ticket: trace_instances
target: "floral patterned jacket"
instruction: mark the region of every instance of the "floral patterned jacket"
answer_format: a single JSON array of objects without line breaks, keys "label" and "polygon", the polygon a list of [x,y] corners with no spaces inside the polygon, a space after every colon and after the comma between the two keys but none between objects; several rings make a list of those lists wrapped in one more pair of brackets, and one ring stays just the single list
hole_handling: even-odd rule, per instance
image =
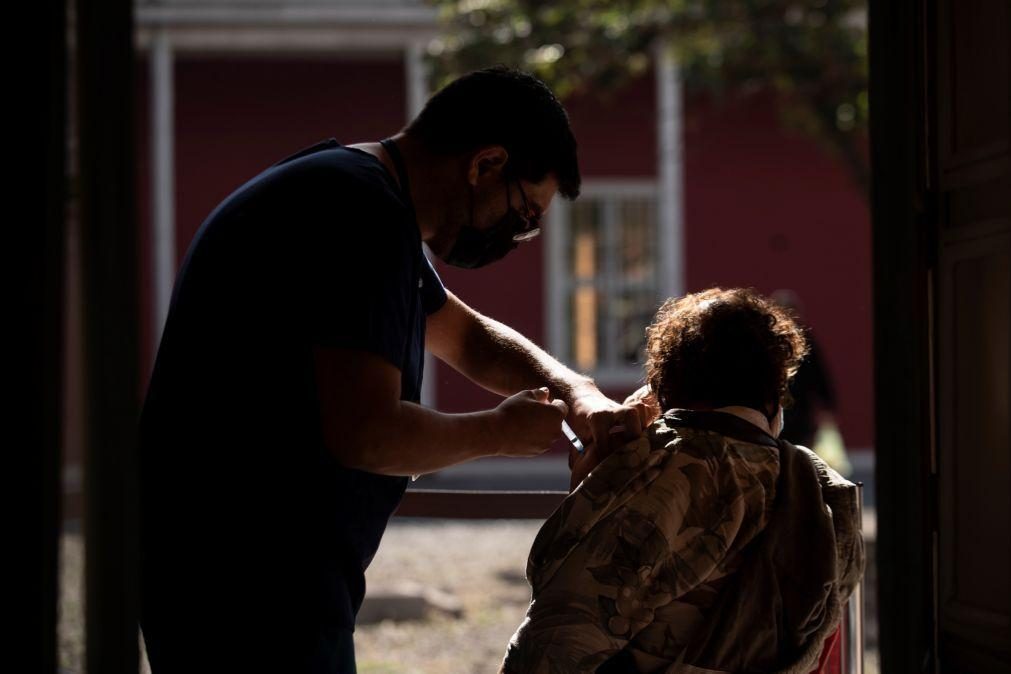
[{"label": "floral patterned jacket", "polygon": [[657,420],[643,437],[619,449],[591,472],[544,524],[532,547],[526,572],[533,596],[527,615],[510,642],[500,671],[506,674],[567,674],[573,672],[648,672],[811,671],[816,665],[822,642],[837,627],[845,602],[862,573],[863,555],[855,487],[834,473],[809,451],[775,439],[741,418],[726,413],[673,410]]}]

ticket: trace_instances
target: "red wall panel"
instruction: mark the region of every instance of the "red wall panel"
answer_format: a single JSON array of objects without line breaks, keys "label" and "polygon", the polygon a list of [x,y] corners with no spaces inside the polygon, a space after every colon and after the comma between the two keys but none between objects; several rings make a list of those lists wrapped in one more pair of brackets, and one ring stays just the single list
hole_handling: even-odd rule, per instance
[{"label": "red wall panel", "polygon": [[[689,292],[712,286],[750,286],[768,294],[779,288],[792,288],[805,303],[804,318],[824,350],[838,392],[840,421],[845,439],[851,447],[870,447],[873,435],[871,325],[870,226],[866,198],[851,181],[842,164],[809,138],[782,129],[772,100],[754,97],[718,104],[696,97],[686,101],[684,126],[685,220],[685,279]],[[655,176],[656,142],[652,77],[643,77],[609,100],[583,99],[567,105],[580,145],[580,159],[584,177]],[[468,272],[439,267],[448,286],[475,308],[512,325],[541,344],[545,337],[543,321],[545,282],[540,244],[533,244],[488,269]],[[438,406],[447,411],[466,411],[494,405],[498,400],[444,367],[436,369]]]},{"label": "red wall panel", "polygon": [[655,113],[656,104],[654,76],[650,74],[634,79],[617,91],[604,95],[587,95],[565,102],[577,140],[581,172],[584,178],[651,177],[656,175],[657,151],[657,125]]},{"label": "red wall panel", "polygon": [[684,133],[685,163],[685,267],[687,290],[694,291],[713,286],[749,286],[767,294],[779,288],[792,288],[804,302],[804,320],[824,350],[839,399],[839,415],[844,437],[850,447],[871,447],[873,440],[870,225],[867,199],[853,183],[841,163],[807,137],[781,129],[773,102],[757,96],[720,105],[699,98],[688,102]]}]

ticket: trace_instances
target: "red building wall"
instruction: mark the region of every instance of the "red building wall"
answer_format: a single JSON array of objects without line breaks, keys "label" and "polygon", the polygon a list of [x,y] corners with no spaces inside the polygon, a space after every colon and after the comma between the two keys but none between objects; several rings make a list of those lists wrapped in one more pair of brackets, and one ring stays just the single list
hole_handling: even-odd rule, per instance
[{"label": "red building wall", "polygon": [[[870,223],[866,199],[850,179],[843,166],[809,138],[782,129],[772,100],[754,97],[718,105],[696,96],[684,103],[684,276],[687,292],[714,286],[750,286],[768,294],[779,288],[792,288],[805,303],[804,319],[823,348],[838,392],[840,428],[850,448],[868,448],[873,443],[870,238]],[[647,75],[605,99],[587,98],[566,103],[579,144],[580,162],[584,178],[653,178],[656,174],[657,150],[654,82]],[[475,273],[439,266],[446,285],[477,309],[511,325],[541,344],[547,339],[543,321],[546,286],[542,244],[538,241],[523,247],[501,263]],[[438,407],[448,411],[467,411],[496,405],[498,399],[443,366],[436,368]],[[607,393],[620,398],[628,391],[616,390]]]},{"label": "red building wall", "polygon": [[781,129],[772,100],[752,98],[720,106],[698,98],[687,103],[684,134],[685,216],[685,278],[688,292],[712,286],[751,286],[766,294],[780,288],[794,289],[804,304],[803,318],[824,351],[837,391],[841,430],[850,448],[870,448],[873,443],[871,232],[867,200],[840,163],[809,138]]},{"label": "red building wall", "polygon": [[[685,278],[688,291],[715,285],[748,285],[767,293],[786,286],[798,292],[806,304],[805,318],[824,348],[839,393],[842,430],[852,448],[872,445],[870,230],[866,201],[839,164],[807,138],[781,130],[771,101],[754,98],[720,106],[695,97],[686,101],[684,125],[685,225]],[[241,183],[284,156],[331,135],[343,142],[378,139],[399,129],[405,121],[404,76],[401,60],[271,58],[267,60],[232,57],[182,58],[176,65],[176,213],[179,260],[207,212]],[[567,103],[580,148],[581,167],[585,178],[651,178],[655,175],[657,142],[653,77],[645,76],[605,99],[587,98]],[[494,266],[475,272],[438,266],[447,286],[480,311],[504,321],[543,345],[545,338],[546,271],[541,241],[534,241]],[[497,398],[475,387],[447,367],[438,365],[427,374],[435,380],[439,408],[450,412],[497,405]],[[142,63],[138,75],[139,216],[146,236],[149,231],[148,121],[146,69]],[[145,316],[150,314],[148,273],[141,279]],[[139,254],[149,270],[147,237]],[[145,346],[154,344],[150,326],[146,324]],[[148,365],[154,353],[143,354]]]}]

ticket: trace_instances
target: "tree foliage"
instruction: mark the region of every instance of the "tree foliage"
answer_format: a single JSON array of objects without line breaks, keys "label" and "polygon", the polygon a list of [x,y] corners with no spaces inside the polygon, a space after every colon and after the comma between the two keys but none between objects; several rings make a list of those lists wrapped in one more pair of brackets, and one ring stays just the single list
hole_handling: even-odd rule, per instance
[{"label": "tree foliage", "polygon": [[726,96],[774,91],[785,123],[809,133],[841,157],[857,184],[867,191],[869,180],[866,151],[867,97],[866,0],[564,0],[552,3],[532,0],[438,0],[445,32],[428,47],[436,85],[475,68],[502,62],[528,70],[543,78],[562,99],[575,94],[604,94],[649,71],[657,47],[674,49],[687,90]]}]

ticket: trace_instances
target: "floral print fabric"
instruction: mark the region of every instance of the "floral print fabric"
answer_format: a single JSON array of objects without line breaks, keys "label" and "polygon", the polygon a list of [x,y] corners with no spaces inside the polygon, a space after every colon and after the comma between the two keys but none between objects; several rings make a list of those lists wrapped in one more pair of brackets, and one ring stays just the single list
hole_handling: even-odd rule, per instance
[{"label": "floral print fabric", "polygon": [[[684,662],[685,654],[698,652],[697,636],[705,635],[714,610],[727,611],[723,588],[733,591],[735,576],[760,541],[774,508],[780,471],[780,443],[743,420],[720,413],[694,413],[678,410],[661,417],[643,437],[620,448],[591,472],[544,524],[532,547],[526,571],[533,597],[526,617],[509,644],[501,670],[507,674],[565,674],[577,672],[612,671],[658,672],[715,671]],[[732,437],[692,422],[692,415],[705,420],[720,419],[748,440]]]}]

